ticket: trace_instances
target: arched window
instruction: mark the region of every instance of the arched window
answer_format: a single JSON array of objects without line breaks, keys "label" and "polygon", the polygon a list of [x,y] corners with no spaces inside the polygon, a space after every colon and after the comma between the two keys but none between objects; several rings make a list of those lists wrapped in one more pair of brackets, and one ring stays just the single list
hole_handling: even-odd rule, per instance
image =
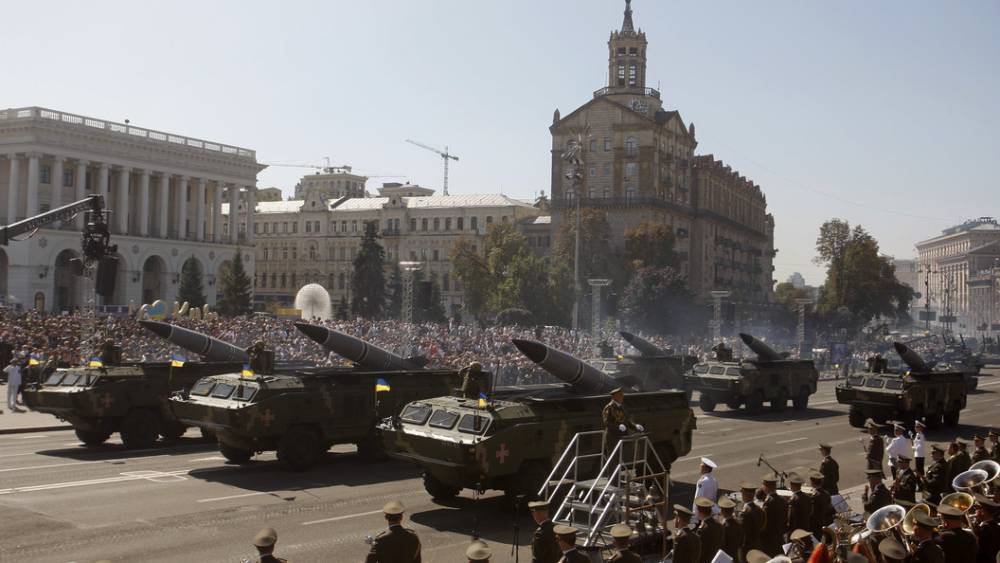
[{"label": "arched window", "polygon": [[626,187],[626,201],[634,201],[637,197],[637,191],[635,187],[630,185]]},{"label": "arched window", "polygon": [[628,81],[629,87],[633,87],[637,86],[637,67],[634,63],[629,65],[629,77]]},{"label": "arched window", "polygon": [[345,284],[346,278],[344,273],[340,273],[338,276],[338,282],[337,286],[339,290],[344,290],[345,288]]},{"label": "arched window", "polygon": [[287,287],[287,279],[286,274],[282,273],[280,277],[280,287],[283,289]]},{"label": "arched window", "polygon": [[627,137],[625,145],[626,156],[635,156],[637,153],[637,145],[635,137]]},{"label": "arched window", "polygon": [[574,202],[576,198],[576,191],[573,189],[567,189],[565,193],[565,197],[567,201],[572,202]]},{"label": "arched window", "polygon": [[266,288],[267,286],[267,277],[266,273],[261,275],[260,283],[260,287],[262,288]]}]

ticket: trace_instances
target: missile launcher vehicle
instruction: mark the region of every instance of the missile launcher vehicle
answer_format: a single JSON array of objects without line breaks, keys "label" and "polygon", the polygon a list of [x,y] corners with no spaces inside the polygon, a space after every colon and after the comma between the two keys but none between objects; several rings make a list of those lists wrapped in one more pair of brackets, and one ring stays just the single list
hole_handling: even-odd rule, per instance
[{"label": "missile launcher vehicle", "polygon": [[120,363],[114,359],[119,354],[110,349],[101,367],[75,367],[58,369],[40,384],[29,384],[22,393],[25,404],[34,411],[52,414],[72,425],[78,438],[87,446],[93,447],[102,444],[115,432],[119,432],[124,446],[129,449],[143,449],[151,447],[160,435],[164,440],[175,440],[185,433],[187,426],[174,417],[166,401],[172,393],[188,389],[204,376],[238,371],[247,360],[246,352],[238,347],[200,333],[165,323],[142,321],[143,325],[158,335],[203,357],[206,361],[187,361],[180,367],[173,367],[170,361]]},{"label": "missile launcher vehicle", "polygon": [[[425,490],[433,497],[441,500],[453,497],[466,488],[481,491],[492,489],[505,491],[509,496],[534,495],[576,433],[603,429],[601,410],[609,401],[608,391],[623,384],[584,361],[535,341],[513,340],[515,346],[530,359],[566,383],[499,387],[485,406],[475,399],[446,396],[418,400],[404,406],[399,416],[383,420],[378,426],[385,451],[390,457],[408,461],[422,467]],[[625,404],[633,419],[644,426],[662,461],[668,465],[690,451],[695,418],[682,391],[677,390],[627,392]],[[583,437],[593,443],[580,444],[582,448],[600,448],[600,437]],[[597,473],[596,460],[586,460],[594,466],[586,469]]]},{"label": "missile launcher vehicle", "polygon": [[648,390],[669,388],[678,389],[685,389],[685,376],[698,361],[698,357],[687,355],[677,355],[662,349],[639,336],[622,330],[621,336],[641,353],[637,355],[626,355],[614,357],[605,357],[586,360],[592,366],[622,383]]},{"label": "missile launcher vehicle", "polygon": [[965,346],[963,341],[962,345],[949,344],[935,356],[936,364],[935,368],[939,370],[956,371],[962,372],[968,392],[974,392],[978,386],[978,377],[982,368],[985,364],[980,355],[975,354]]},{"label": "missile launcher vehicle", "polygon": [[876,357],[869,360],[869,369],[864,373],[853,375],[837,385],[836,394],[839,403],[849,405],[849,423],[855,427],[862,427],[868,417],[880,423],[889,420],[911,423],[922,418],[931,429],[943,425],[954,426],[958,424],[960,412],[966,405],[968,392],[963,373],[949,367],[926,362],[913,350],[904,344],[896,342],[892,345],[906,367],[903,371],[892,371],[886,358]]},{"label": "missile launcher vehicle", "polygon": [[233,463],[247,463],[256,452],[276,451],[278,459],[294,470],[304,470],[316,464],[332,445],[347,443],[356,444],[361,455],[370,459],[382,458],[381,445],[373,430],[378,419],[398,415],[400,406],[409,402],[450,393],[459,382],[457,371],[427,369],[352,336],[319,326],[303,324],[296,325],[305,334],[355,362],[355,367],[314,368],[273,371],[265,367],[244,375],[240,370],[205,377],[197,382],[189,392],[177,394],[170,399],[171,410],[182,423],[201,428],[217,436],[221,454]]},{"label": "missile launcher vehicle", "polygon": [[754,414],[761,412],[764,402],[768,402],[771,410],[776,412],[784,411],[790,398],[795,409],[802,410],[807,408],[810,395],[816,393],[818,377],[813,361],[789,359],[787,353],[778,353],[764,343],[750,335],[741,333],[740,338],[757,355],[756,359],[738,361],[733,359],[728,348],[717,349],[715,360],[697,364],[686,378],[689,390],[696,390],[700,393],[699,404],[703,411],[712,412],[720,402],[735,410],[745,405],[747,412]]}]

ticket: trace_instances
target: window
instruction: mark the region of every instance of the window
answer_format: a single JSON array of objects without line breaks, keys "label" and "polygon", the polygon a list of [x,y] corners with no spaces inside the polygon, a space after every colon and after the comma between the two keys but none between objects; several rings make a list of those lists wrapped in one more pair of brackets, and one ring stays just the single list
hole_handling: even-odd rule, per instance
[{"label": "window", "polygon": [[339,273],[337,286],[339,290],[344,290],[346,285],[346,277],[344,273],[342,272],[343,273]]},{"label": "window", "polygon": [[74,171],[72,170],[64,170],[63,175],[63,187],[73,187],[75,178]]},{"label": "window", "polygon": [[509,223],[509,217],[507,216],[501,216],[501,223],[506,225],[507,224]]},{"label": "window", "polygon": [[865,387],[872,388],[882,388],[884,384],[883,380],[876,378],[868,378],[865,383]]},{"label": "window", "polygon": [[357,220],[353,220],[351,224],[351,231],[352,233],[356,233],[358,231],[357,226],[358,228],[358,224]]},{"label": "window", "polygon": [[235,386],[231,384],[227,383],[219,383],[212,392],[211,396],[214,398],[224,399],[228,398],[235,388]]},{"label": "window", "polygon": [[450,274],[446,272],[446,273],[443,274],[442,279],[442,285],[443,291],[447,292],[450,291]]},{"label": "window", "polygon": [[442,410],[438,410],[433,413],[428,424],[432,427],[447,429],[453,428],[459,417],[458,414]]},{"label": "window", "polygon": [[346,248],[344,247],[340,247],[339,250],[339,260],[342,261],[346,260]]},{"label": "window", "polygon": [[282,259],[287,260],[288,258],[288,249],[289,248],[285,247],[283,248],[282,249]]},{"label": "window", "polygon": [[216,383],[210,380],[202,380],[194,385],[190,393],[191,395],[202,396],[207,396]]},{"label": "window", "polygon": [[590,152],[597,152],[597,140],[592,138],[591,140],[590,138],[589,148]]},{"label": "window", "polygon": [[260,284],[259,284],[261,288],[266,288],[267,286],[267,276],[268,275],[265,274],[261,275]]},{"label": "window", "polygon": [[40,184],[51,184],[51,167],[48,165],[40,165]]},{"label": "window", "polygon": [[604,140],[604,151],[609,153],[612,149],[612,139],[609,137],[605,137]]},{"label": "window", "polygon": [[395,233],[399,233],[400,231],[400,218],[399,220],[398,218],[393,220],[393,229]]},{"label": "window", "polygon": [[478,232],[478,218],[476,217],[471,217],[470,220],[470,229]]},{"label": "window", "polygon": [[419,403],[412,403],[405,407],[400,415],[400,419],[404,422],[412,424],[421,425],[425,424],[431,413],[432,409],[430,406]]},{"label": "window", "polygon": [[432,260],[434,261],[438,261],[439,259],[439,251],[438,249],[434,249],[432,252]]},{"label": "window", "polygon": [[259,223],[255,223],[254,226],[254,234],[258,234],[259,232],[260,225]]},{"label": "window", "polygon": [[576,193],[574,189],[570,189],[566,190],[565,195],[567,201],[571,202],[575,201],[576,197]]},{"label": "window", "polygon": [[463,433],[476,434],[481,434],[486,430],[489,425],[490,419],[483,416],[471,414],[468,414],[463,416],[460,423],[459,422],[458,430]]},{"label": "window", "polygon": [[277,286],[277,274],[272,272],[271,277],[271,281],[270,283],[272,288],[276,288]]},{"label": "window", "polygon": [[287,222],[283,222],[281,225],[281,232],[283,233],[287,233],[289,232],[288,228],[288,224]]},{"label": "window", "polygon": [[486,222],[487,226],[492,225],[493,223],[493,217],[491,216],[487,216],[486,218]]},{"label": "window", "polygon": [[345,220],[343,221],[341,221],[341,232],[346,233],[347,233],[347,221]]},{"label": "window", "polygon": [[320,231],[320,223],[319,221],[315,221],[314,223],[313,230],[315,233],[319,233]]},{"label": "window", "polygon": [[630,47],[629,50],[629,55],[635,56],[636,54],[637,56],[637,48],[635,47]]},{"label": "window", "polygon": [[438,218],[434,218],[433,221],[433,230],[435,231],[439,231],[440,229],[440,219]]},{"label": "window", "polygon": [[296,275],[297,274],[293,273],[291,275],[291,286],[294,290],[295,287],[297,287],[296,280]]},{"label": "window", "polygon": [[464,229],[464,217],[460,217],[456,219],[456,224],[457,230],[461,231],[462,230]]},{"label": "window", "polygon": [[448,218],[445,218],[445,231],[450,231],[451,229],[452,224],[452,220],[449,216]]},{"label": "window", "polygon": [[618,64],[618,86],[625,86],[626,82],[625,81],[625,64]]},{"label": "window", "polygon": [[286,288],[287,284],[287,279],[286,274],[281,274],[280,279],[280,286],[282,289]]},{"label": "window", "polygon": [[634,137],[627,137],[625,144],[625,148],[626,156],[635,156],[637,152],[637,146],[636,141]]},{"label": "window", "polygon": [[592,167],[594,166],[590,167],[589,172],[590,177],[596,177],[597,173],[597,171],[596,167]]},{"label": "window", "polygon": [[297,228],[298,224],[297,222],[293,222],[291,226],[292,230],[291,232],[293,233],[297,233]]},{"label": "window", "polygon": [[306,233],[310,233],[312,232],[312,228],[311,222],[309,222],[307,221],[305,225],[305,231]]},{"label": "window", "polygon": [[297,247],[292,247],[291,252],[292,256],[292,260],[297,260]]},{"label": "window", "polygon": [[427,250],[425,249],[421,249],[420,251],[421,261],[427,261]]},{"label": "window", "polygon": [[417,259],[417,255],[416,251],[412,250],[411,250],[409,255],[410,257],[410,261],[416,261]]},{"label": "window", "polygon": [[637,68],[634,63],[629,65],[629,78],[628,82],[630,87],[634,87],[637,86]]},{"label": "window", "polygon": [[603,167],[603,176],[610,176],[611,172],[611,165],[610,163],[606,163]]},{"label": "window", "polygon": [[332,233],[336,233],[337,231],[337,225],[336,221],[331,221],[331,231]]},{"label": "window", "polygon": [[417,222],[415,218],[411,218],[410,221],[410,225],[409,230],[414,233],[417,229]]},{"label": "window", "polygon": [[638,163],[634,162],[630,162],[625,164],[625,178],[634,178],[638,176]]},{"label": "window", "polygon": [[423,218],[421,221],[421,230],[423,231],[427,231],[428,229],[429,222],[427,218]]}]

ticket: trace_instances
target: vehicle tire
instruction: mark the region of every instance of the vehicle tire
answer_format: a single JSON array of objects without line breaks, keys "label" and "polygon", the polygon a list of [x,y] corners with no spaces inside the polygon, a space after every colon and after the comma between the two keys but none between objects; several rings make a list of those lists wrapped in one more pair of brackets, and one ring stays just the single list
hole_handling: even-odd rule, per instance
[{"label": "vehicle tire", "polygon": [[250,461],[254,453],[252,451],[234,447],[219,441],[219,449],[221,454],[229,461],[236,464],[244,464]]},{"label": "vehicle tire", "polygon": [[550,471],[544,463],[540,461],[530,461],[524,463],[514,478],[514,482],[512,488],[507,490],[507,494],[512,497],[522,494],[527,502],[538,499],[538,491],[542,484],[549,475]]},{"label": "vehicle tire", "polygon": [[699,405],[701,409],[705,412],[713,412],[717,404],[716,399],[710,395],[702,393],[699,399]]},{"label": "vehicle tire", "polygon": [[294,471],[303,471],[315,465],[324,451],[322,442],[316,432],[306,426],[292,426],[280,440],[277,451],[277,458]]},{"label": "vehicle tire", "polygon": [[799,410],[804,410],[808,408],[809,396],[809,389],[806,387],[802,387],[799,392],[799,393],[793,400],[793,405],[794,409]]},{"label": "vehicle tire", "polygon": [[86,447],[94,447],[102,445],[110,436],[112,432],[85,430],[78,428],[74,430],[77,437]]},{"label": "vehicle tire", "polygon": [[776,397],[772,398],[769,402],[771,411],[776,412],[784,411],[787,407],[788,397],[788,389],[782,388]]},{"label": "vehicle tire", "polygon": [[134,409],[127,414],[122,422],[120,433],[124,446],[128,449],[144,449],[151,448],[157,439],[159,432],[159,422],[157,416],[148,409]]},{"label": "vehicle tire", "polygon": [[746,405],[747,412],[751,414],[758,414],[762,411],[764,399],[762,391],[755,391],[747,398]]},{"label": "vehicle tire", "polygon": [[958,425],[960,416],[960,409],[954,408],[953,410],[945,412],[943,416],[943,421],[944,425],[951,427],[955,427]]},{"label": "vehicle tire", "polygon": [[849,411],[849,423],[852,427],[859,428],[863,428],[866,418],[863,409],[858,405],[851,405]]},{"label": "vehicle tire", "polygon": [[200,428],[200,433],[203,440],[209,442],[217,442],[217,437],[214,432],[205,428]]},{"label": "vehicle tire", "polygon": [[380,438],[376,430],[372,429],[367,436],[356,444],[358,449],[359,456],[367,461],[382,461],[388,458],[385,452]]},{"label": "vehicle tire", "polygon": [[170,421],[163,421],[160,426],[161,426],[159,433],[165,441],[176,441],[184,435],[187,429],[185,426],[176,420]]},{"label": "vehicle tire", "polygon": [[440,481],[429,472],[425,470],[422,477],[425,490],[434,500],[441,501],[451,500],[457,496],[462,488],[450,486]]},{"label": "vehicle tire", "polygon": [[741,406],[743,402],[742,397],[736,396],[729,398],[726,402],[727,407],[732,410],[738,410]]}]

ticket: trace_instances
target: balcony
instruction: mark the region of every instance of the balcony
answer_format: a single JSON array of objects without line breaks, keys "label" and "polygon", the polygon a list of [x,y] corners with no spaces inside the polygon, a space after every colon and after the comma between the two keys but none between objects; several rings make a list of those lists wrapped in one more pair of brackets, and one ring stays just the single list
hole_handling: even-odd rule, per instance
[{"label": "balcony", "polygon": [[658,90],[650,88],[626,87],[605,87],[598,90],[594,91],[594,99],[612,94],[625,94],[646,96],[660,99],[660,93]]}]

